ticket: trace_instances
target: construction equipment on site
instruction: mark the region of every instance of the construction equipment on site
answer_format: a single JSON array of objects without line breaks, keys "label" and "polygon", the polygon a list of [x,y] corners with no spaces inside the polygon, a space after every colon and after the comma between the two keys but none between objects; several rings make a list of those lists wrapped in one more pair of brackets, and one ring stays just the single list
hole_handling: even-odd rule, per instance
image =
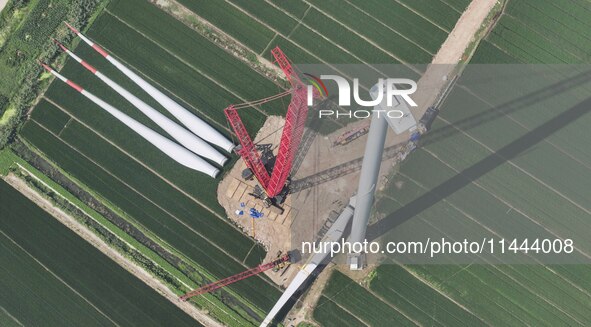
[{"label": "construction equipment on site", "polygon": [[439,109],[435,107],[429,107],[419,121],[419,123],[418,127],[421,133],[425,133],[430,130],[433,122],[439,113]]},{"label": "construction equipment on site", "polygon": [[[284,189],[292,168],[293,161],[302,138],[308,111],[307,100],[308,88],[303,83],[295,71],[288,59],[278,46],[271,51],[277,65],[281,68],[290,84],[291,88],[274,96],[251,102],[241,104],[231,105],[224,110],[227,119],[238,139],[240,144],[235,150],[243,159],[256,178],[268,197],[273,198],[280,194]],[[272,101],[291,94],[291,100],[287,110],[286,116],[278,151],[271,169],[270,165],[265,166],[257,149],[241,119],[237,111],[238,109],[256,106]],[[314,92],[313,97],[319,97],[318,93]]]},{"label": "construction equipment on site", "polygon": [[347,131],[339,136],[333,143],[333,146],[342,146],[348,144],[358,138],[368,133],[369,129],[368,125],[353,130]]},{"label": "construction equipment on site", "polygon": [[289,262],[293,260],[291,253],[289,252],[286,254],[281,256],[281,252],[278,253],[278,258],[268,263],[263,264],[235,275],[231,276],[207,285],[189,292],[185,294],[179,298],[181,301],[185,301],[192,297],[211,292],[231,284],[274,268],[279,267],[280,270],[283,267]]},{"label": "construction equipment on site", "polygon": [[267,196],[259,185],[255,185],[253,192],[247,193],[254,198],[261,201],[264,208],[268,208],[271,211],[279,215],[284,214],[284,209],[280,205],[284,200],[287,194],[288,189],[287,187],[278,195],[274,198],[270,198]]}]

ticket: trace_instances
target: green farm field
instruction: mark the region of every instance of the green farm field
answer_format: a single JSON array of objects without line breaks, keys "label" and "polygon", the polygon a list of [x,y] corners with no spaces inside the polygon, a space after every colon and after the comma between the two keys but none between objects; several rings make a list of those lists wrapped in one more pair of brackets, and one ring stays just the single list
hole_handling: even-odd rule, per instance
[{"label": "green farm field", "polygon": [[[209,279],[221,278],[258,264],[265,255],[264,249],[230,225],[216,199],[217,183],[212,183],[209,178],[175,165],[149,144],[97,107],[62,83],[53,83],[19,134],[62,169],[130,217],[132,223],[156,236],[159,243],[179,255]],[[411,70],[415,64],[428,62],[450,31],[407,4],[393,3],[386,8],[393,12],[402,10],[409,14],[404,25],[375,17],[376,2],[352,2],[342,9],[319,2],[297,1],[289,2],[237,1],[179,1],[195,13],[255,52],[269,58],[271,48],[279,44],[293,62],[382,63],[406,63]],[[230,104],[262,98],[279,92],[283,89],[217,45],[149,2],[140,0],[123,1],[113,0],[85,33],[131,68],[228,136],[229,130],[222,110]],[[228,316],[237,315],[253,323],[260,320],[281,293],[264,278],[256,277],[230,287],[231,292],[219,298],[230,308]],[[163,134],[158,127],[75,62],[67,59],[61,73],[141,122]],[[168,116],[157,103],[86,45],[74,43],[72,47],[76,53],[111,78]],[[251,134],[260,128],[267,115],[283,113],[286,109],[275,103],[240,114]],[[346,22],[346,28],[357,41],[351,43],[348,35],[341,32],[344,23],[357,15],[367,17],[362,24]],[[232,321],[227,317],[216,317],[224,321]]]},{"label": "green farm field", "polygon": [[[577,75],[556,65],[555,80],[565,82],[570,86],[550,95],[539,92],[548,86],[541,83],[520,86],[509,84],[500,92],[491,92],[478,84],[478,68],[468,67],[441,108],[441,113],[424,141],[424,146],[410,155],[390,182],[389,187],[377,204],[378,214],[405,220],[400,227],[428,230],[457,241],[468,235],[483,237],[515,237],[515,231],[527,227],[530,236],[588,239],[588,232],[591,227],[590,186],[591,153],[588,146],[588,126],[591,121],[589,98],[591,85],[588,73]],[[416,324],[445,326],[512,325],[584,326],[591,322],[590,265],[551,265],[533,264],[511,265],[454,264],[444,265],[403,265],[387,262],[376,268],[362,286],[337,271],[333,273],[313,318],[324,326],[330,319],[321,306],[331,301],[330,305],[343,314],[353,314],[350,325],[387,326],[387,318],[377,323],[372,321],[373,316],[359,310],[353,300],[361,287],[374,296],[366,300],[378,307],[387,304]],[[591,7],[587,1],[509,0],[497,23],[477,49],[471,62],[482,64],[589,64]],[[368,230],[380,234],[391,225],[381,220]],[[578,242],[576,251],[587,256],[591,253],[590,243]],[[504,103],[499,95],[506,97],[506,105],[494,106],[490,103]],[[518,98],[525,90],[531,91],[530,97]],[[418,7],[428,1],[416,1]],[[466,103],[474,104],[468,109]]]},{"label": "green farm field", "polygon": [[0,282],[2,290],[0,297],[0,325],[5,326],[39,326],[43,325],[78,326],[161,326],[171,324],[177,326],[199,326],[199,324],[171,303],[86,242],[4,182],[0,180],[0,195],[3,204],[0,219]]}]

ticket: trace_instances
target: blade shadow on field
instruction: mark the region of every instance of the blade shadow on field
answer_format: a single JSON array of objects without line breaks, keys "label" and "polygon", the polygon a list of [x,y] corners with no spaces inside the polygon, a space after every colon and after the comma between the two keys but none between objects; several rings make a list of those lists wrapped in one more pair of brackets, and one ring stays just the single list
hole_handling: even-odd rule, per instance
[{"label": "blade shadow on field", "polygon": [[463,170],[453,177],[433,188],[426,193],[368,227],[366,236],[367,240],[374,240],[456,192],[508,161],[514,159],[552,134],[591,111],[591,98],[588,98],[532,130],[471,166]]}]

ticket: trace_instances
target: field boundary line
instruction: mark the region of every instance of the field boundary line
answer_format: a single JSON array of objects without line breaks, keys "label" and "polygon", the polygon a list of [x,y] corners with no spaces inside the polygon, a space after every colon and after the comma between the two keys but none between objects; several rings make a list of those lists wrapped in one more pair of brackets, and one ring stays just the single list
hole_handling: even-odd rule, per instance
[{"label": "field boundary line", "polygon": [[242,261],[242,262],[245,266],[246,262],[246,260],[250,254],[253,250],[254,249],[255,249],[257,244],[255,243],[254,243],[244,257]]},{"label": "field boundary line", "polygon": [[[110,246],[94,232],[74,218],[69,212],[57,207],[47,199],[40,193],[30,187],[23,185],[37,195],[31,195],[23,193],[19,188],[20,186],[14,184],[7,179],[10,185],[25,196],[38,205],[34,197],[48,201],[51,205],[51,209],[61,214],[64,217],[59,217],[51,212],[42,208],[46,212],[55,219],[80,237],[87,243],[108,257],[118,265],[123,268],[148,286],[159,293],[182,310],[201,323],[210,322],[217,324],[210,316],[201,312],[199,308],[192,306],[192,310],[186,310],[182,305],[178,305],[176,296],[173,293],[163,282],[132,260],[127,258],[115,248]],[[57,193],[69,203],[82,211],[88,216],[95,221],[86,211],[81,209],[58,192],[44,182],[24,167],[17,162],[17,165],[43,184]],[[143,253],[123,239],[98,222],[97,223],[107,229],[113,235],[130,247],[143,254]],[[205,298],[206,301],[226,314],[232,316],[227,312],[209,299]],[[180,283],[190,289],[193,288],[173,274],[169,274]],[[146,257],[150,262],[166,271],[168,271],[150,258]],[[15,180],[24,181],[13,175]]]},{"label": "field boundary line", "polygon": [[[140,251],[131,244],[114,233],[112,233],[110,229],[106,227],[89,214],[85,210],[81,208],[76,204],[71,201],[65,196],[60,192],[55,189],[44,181],[38,177],[32,172],[25,167],[20,164],[21,163],[16,162],[16,164],[20,169],[24,171],[30,176],[47,188],[54,192],[54,194],[57,194],[71,205],[80,211],[84,213],[85,216],[92,220],[99,225],[102,226],[110,232],[117,238],[131,248],[135,250]],[[37,125],[42,126],[38,121],[33,120]]]},{"label": "field boundary line", "polygon": [[[388,54],[392,57],[396,59],[405,65],[411,66],[411,64],[398,58],[398,56],[386,49],[382,48],[379,44],[375,43],[374,39],[370,37],[362,35],[359,31],[343,23],[331,14],[327,12],[313,4],[309,3],[308,0],[302,0],[303,2],[308,4],[316,10],[338,24],[344,27],[348,30],[352,32],[356,35],[365,40],[380,50]],[[433,58],[434,54],[424,48],[420,45],[409,39],[394,29],[378,21],[378,23],[382,25],[407,41],[412,44],[419,48],[428,54]],[[374,17],[359,9],[346,0],[344,2],[349,4],[354,8],[372,19],[376,20]]]},{"label": "field boundary line", "polygon": [[[265,58],[260,56],[257,58],[262,66],[269,68],[277,75],[278,75],[276,79],[271,78],[264,72],[256,68],[254,68],[247,58],[237,55],[229,49],[224,47],[224,43],[215,41],[211,37],[206,35],[196,27],[190,25],[178,16],[172,11],[167,10],[159,4],[158,0],[148,0],[152,4],[166,13],[173,18],[204,38],[217,47],[235,58],[246,65],[252,70],[264,78],[269,80],[280,87],[283,88],[279,81],[285,81],[285,76],[283,78],[281,69]],[[257,53],[237,39],[225,32],[221,29],[188,8],[176,0],[168,0],[168,1],[187,13],[189,15],[201,24],[213,31],[213,34],[221,39],[226,39],[242,50],[256,55]]]},{"label": "field boundary line", "polygon": [[60,136],[62,132],[66,129],[72,120],[72,119],[73,118],[69,117],[68,121],[65,123],[57,134],[58,138]]},{"label": "field boundary line", "polygon": [[[511,209],[514,210],[524,217],[548,232],[552,235],[560,237],[552,231],[517,208],[503,199],[499,198],[495,193],[489,190],[485,187],[476,181],[472,181],[473,184],[495,198],[498,201],[507,206]],[[591,296],[591,293],[581,288],[581,287],[559,273],[550,268],[548,265],[543,265],[554,274],[558,276],[565,281],[582,292],[590,296]],[[429,154],[449,168],[453,170],[454,172],[459,173],[459,171],[450,165],[428,150],[424,150]],[[465,215],[470,216],[461,209],[446,199],[442,200],[447,203],[455,209]],[[404,173],[398,172],[403,176],[422,188],[427,189],[416,181]],[[591,258],[591,257],[581,250],[577,249],[579,253],[588,258]],[[493,234],[498,235],[494,230],[490,230]],[[541,264],[541,262],[535,258],[533,259],[537,261]],[[490,229],[487,227],[481,226],[488,230]],[[475,220],[479,225],[481,223]]]},{"label": "field boundary line", "polygon": [[102,139],[126,155],[133,160],[168,184],[180,193],[181,193],[202,207],[207,210],[233,228],[238,231],[240,231],[237,227],[233,225],[228,223],[223,217],[214,211],[174,184],[154,170],[129,153],[118,145],[95,130],[88,125],[69,113],[69,112],[49,98],[44,97],[46,100],[64,112],[69,115],[79,123],[85,127],[90,130]]},{"label": "field boundary line", "polygon": [[[302,22],[305,18],[309,12],[312,8],[312,5],[308,3],[306,1],[306,4],[308,4],[308,8],[307,8],[302,16],[297,21],[297,23],[292,29],[285,37],[287,38],[285,39],[290,39],[291,36],[295,31],[302,23]],[[287,13],[286,10],[284,13],[288,14]]]},{"label": "field boundary line", "polygon": [[[19,163],[15,163],[23,170],[27,172],[31,176],[48,188],[58,194],[69,203],[81,211],[87,216],[101,226],[102,226],[121,241],[131,248],[141,253],[145,256],[145,254],[121,237],[99,222],[84,210],[68,199],[59,192],[46,183]],[[67,146],[75,151],[114,178],[121,182],[139,195],[145,198],[142,194],[138,193],[135,189],[111,174],[111,173],[83,154],[66,142],[60,138],[58,139]],[[156,243],[163,247],[172,254],[176,256],[180,256],[172,252],[177,252],[179,251],[167,242],[156,236],[158,240]],[[182,254],[181,253],[182,259],[193,264],[193,268],[198,267],[200,272],[209,274],[211,276],[215,276],[207,270],[207,269],[196,263],[191,259]],[[204,297],[205,300],[236,321],[238,321],[234,316],[222,307],[217,304],[206,297]],[[132,226],[139,225],[143,229],[142,233],[147,233],[144,231],[150,231],[149,233],[154,234],[154,232],[152,232],[144,226],[138,221],[135,218],[133,222],[129,222]],[[193,289],[194,287],[188,284],[171,273],[170,275],[176,279],[180,283],[189,289]],[[97,235],[88,228],[74,219],[74,223],[78,226],[95,235]],[[33,119],[30,119],[36,124],[51,134],[55,136],[55,134],[48,130],[45,126]],[[166,271],[159,263],[146,256],[146,259],[150,260],[150,262]],[[138,267],[151,276],[153,275],[129,259],[130,264]],[[119,253],[119,251],[107,244],[99,236],[99,241],[104,243],[105,246]],[[56,211],[65,213],[66,216],[72,216],[64,210],[53,206]],[[167,214],[171,215],[176,221],[176,218],[163,209],[162,210]],[[122,254],[121,254],[126,263],[128,259]],[[204,237],[208,242],[215,246],[217,246],[210,241]],[[158,253],[154,252],[156,256],[162,258]],[[188,278],[182,271],[178,271],[184,276]],[[68,223],[62,222],[65,225],[69,227]],[[153,237],[146,234],[146,237],[151,238]],[[94,242],[86,241],[92,244],[94,247]],[[42,196],[39,192],[33,190],[33,191]],[[127,269],[127,267],[123,264],[120,265]],[[99,246],[95,246],[98,249],[102,251]],[[77,230],[71,229],[76,233],[78,233]],[[61,221],[61,220],[53,215],[55,218]],[[140,276],[135,276],[137,277],[143,280]],[[176,297],[172,300],[177,301]],[[152,201],[146,198],[146,200],[152,202]],[[113,260],[117,262],[117,260],[112,258]],[[169,288],[163,284],[167,289]],[[255,247],[256,243],[252,246]],[[148,250],[152,250],[149,247]],[[177,268],[173,267],[173,268],[178,270]],[[147,281],[146,284],[150,284]],[[155,278],[160,282],[155,276]],[[109,257],[112,257],[108,254]],[[132,274],[136,274],[132,272]]]},{"label": "field boundary line", "polygon": [[56,279],[77,295],[93,308],[116,326],[122,327],[118,324],[107,315],[103,312],[90,301],[76,290],[60,277],[25,249],[19,244],[15,241],[2,230],[0,230],[0,233],[12,243],[15,245],[32,259],[45,270],[48,272]]},{"label": "field boundary line", "polygon": [[[452,30],[448,30],[437,23],[431,19],[427,17],[418,11],[401,2],[398,0],[393,0],[396,2],[400,5],[413,12],[417,15],[428,21],[435,26],[448,34],[448,35],[451,34]],[[479,1],[481,0],[477,0],[475,1]],[[470,0],[473,1],[475,0]]]},{"label": "field boundary line", "polygon": [[[470,310],[446,294],[436,288],[428,282],[418,277],[411,273],[415,278],[444,297],[456,305],[463,310],[476,318],[481,321],[490,326],[493,326],[480,316]],[[402,173],[398,171],[398,175],[399,174],[407,179],[421,188],[427,189],[421,185],[413,179]],[[432,225],[430,221],[428,221],[421,217],[419,219],[429,225],[443,234],[445,234],[437,227]],[[385,195],[384,197],[388,198],[398,203],[402,206],[404,205],[403,203],[391,196]],[[459,212],[462,213],[464,212],[460,209],[455,207],[445,199],[443,201],[447,203]],[[400,263],[395,260],[392,260],[395,262],[401,267],[410,273],[408,269],[404,268],[404,265]],[[411,302],[412,305],[421,311],[427,313],[420,308],[422,307],[417,307],[414,302]],[[489,229],[485,226],[481,226],[486,230]],[[393,289],[390,289],[398,294],[400,294]],[[493,234],[497,234],[492,231],[491,232]],[[433,317],[434,320],[438,320],[436,319]],[[469,217],[465,217],[469,219]]]},{"label": "field boundary line", "polygon": [[[213,246],[225,254],[244,268],[251,268],[234,256],[229,254],[216,243],[211,240],[183,222],[177,217],[161,207],[121,179],[113,174],[95,161],[84,154],[64,140],[58,137],[59,140],[67,146],[91,162],[104,171],[109,175],[124,185],[149,202],[153,204],[179,223],[195,234],[201,237]],[[175,252],[180,253],[196,266],[200,267],[204,271],[212,276],[217,277],[207,269],[203,267],[192,259],[189,258],[183,253],[167,242],[158,237],[159,242],[163,243]],[[85,124],[72,116],[74,120],[127,155],[134,160],[138,160],[123,151],[118,146],[113,144],[108,140],[104,138],[101,134],[90,128]],[[46,127],[33,119],[30,119],[36,124],[51,134],[55,136],[53,132],[49,131]],[[134,223],[140,225],[143,229],[155,234],[155,232],[147,228],[136,219],[134,219]],[[260,278],[276,289],[280,289],[278,286],[264,278]],[[69,115],[71,114],[56,104],[55,104],[49,99],[45,99]],[[250,303],[250,301],[242,296],[238,295],[239,298]],[[253,248],[256,247],[257,243],[253,241]],[[237,229],[235,226],[228,224],[234,228]]]},{"label": "field boundary line", "polygon": [[505,158],[499,155],[491,148],[468,133],[454,126],[448,121],[440,116],[439,115],[438,119],[440,119],[472,140],[488,151],[489,151],[491,155],[495,155],[500,157],[504,159],[508,163],[512,166],[516,168],[523,173],[555,193],[591,216],[591,211],[590,211],[557,190],[526,170],[515,163],[510,159]]},{"label": "field boundary line", "polygon": [[[354,53],[350,50],[342,46],[326,36],[315,29],[311,27],[302,20],[300,25],[305,27],[312,31],[325,40],[329,42],[334,46],[345,52],[353,57],[360,62],[367,66],[371,69],[383,75],[384,74],[372,65],[361,59],[358,55]],[[374,44],[373,40],[371,42],[364,37],[359,35],[357,32],[354,32],[357,36],[366,41],[376,48],[378,50],[382,52],[388,56],[398,61],[403,65],[417,73],[419,75],[423,74],[413,66],[393,55],[389,52]],[[268,4],[279,10],[283,10],[273,3],[268,0],[263,0]],[[314,7],[314,9],[318,11],[323,15],[334,21],[334,18],[325,14],[319,10]],[[294,15],[288,12],[284,11],[284,13],[293,19],[297,20]],[[346,28],[350,30],[349,26],[345,26]],[[309,5],[313,7],[314,6],[306,2]],[[338,22],[337,23],[342,25],[342,23]],[[229,0],[223,0],[227,2]]]},{"label": "field boundary line", "polygon": [[[542,64],[546,61],[543,59],[541,59],[536,56],[536,53],[531,52],[528,50],[522,48],[523,44],[517,44],[512,41],[514,40],[509,40],[504,37],[503,37],[498,36],[508,44],[520,50],[524,53],[530,56],[538,62],[534,63],[535,64]],[[544,48],[540,47],[536,44],[534,43],[535,48],[540,50],[544,53],[563,63],[563,64],[567,64],[567,62],[562,59],[558,57],[557,57],[555,53],[549,52]],[[495,27],[499,26],[497,25],[499,24],[495,23]],[[510,30],[511,32],[515,33],[514,31]],[[489,43],[494,43],[490,41],[489,41]]]},{"label": "field boundary line", "polygon": [[[251,18],[282,37],[288,42],[297,47],[298,49],[315,58],[321,63],[330,67],[341,74],[343,76],[352,79],[352,77],[344,73],[335,67],[334,65],[330,64],[306,48],[290,39],[286,38],[284,34],[281,33],[269,25],[264,22],[253,16],[248,12],[244,10],[236,5],[226,0],[223,0],[235,8]],[[374,67],[369,65],[365,64],[367,66],[371,69],[379,73],[383,76],[385,76],[379,71]],[[276,7],[273,3],[269,3],[277,9],[283,11],[281,8]],[[195,15],[204,21],[208,21],[199,16],[193,12]],[[316,35],[317,34],[322,37],[322,35],[317,32],[313,31]],[[338,110],[344,110],[339,105]],[[286,14],[293,18],[293,16],[287,13]],[[370,89],[363,88],[368,91]]]},{"label": "field boundary line", "polygon": [[[371,327],[371,325],[364,320],[359,317],[351,312],[351,311],[347,309],[341,305],[335,300],[333,298],[323,294],[321,294],[321,298],[323,296],[327,298],[328,300],[347,313],[356,319],[363,324],[368,327]],[[318,308],[318,304],[317,304],[314,309]],[[320,307],[322,306],[321,304]]]},{"label": "field boundary line", "polygon": [[441,0],[439,1],[448,7],[455,11],[461,15],[463,13],[461,12],[454,7],[449,4],[446,0]]},{"label": "field boundary line", "polygon": [[0,304],[0,310],[3,312],[14,321],[19,325],[24,327],[26,325],[24,325],[15,317],[2,306]]},{"label": "field boundary line", "polygon": [[[417,326],[421,326],[421,324],[410,316],[406,314],[403,310],[399,308],[395,305],[386,300],[380,295],[374,292],[371,288],[367,287],[364,287],[370,294],[386,305],[390,307],[399,313],[404,317],[415,324]],[[392,289],[395,293],[399,294],[399,293]],[[433,317],[432,316],[433,320],[437,320]],[[420,308],[418,310],[422,311]]]},{"label": "field boundary line", "polygon": [[[187,62],[169,49],[137,29],[137,28],[118,16],[107,9],[106,10],[107,13],[127,26],[157,46],[176,59],[185,65],[189,67],[202,76],[209,80],[222,89],[226,90],[226,91],[234,96],[244,102],[249,102],[250,100],[244,98],[236,93],[214,78],[208,74],[203,72],[202,70]],[[257,106],[255,106],[255,109],[265,116],[270,116]],[[249,67],[250,71],[253,69]]]},{"label": "field boundary line", "polygon": [[[207,237],[203,235],[191,227],[174,215],[150,199],[133,187],[118,177],[113,174],[101,165],[83,153],[78,149],[69,144],[68,142],[59,137],[57,138],[71,149],[75,151],[83,157],[91,162],[115,179],[123,184],[144,199],[154,205],[159,209],[186,228],[195,234],[201,237],[213,246],[241,265],[247,268],[244,264],[232,255],[231,255],[221,248]],[[57,136],[40,123],[32,119],[32,121],[52,135]],[[139,224],[143,229],[151,231],[138,221],[135,220],[134,223]],[[178,252],[178,250],[167,242],[160,240],[168,246]],[[102,138],[102,136],[98,135],[95,131],[83,125],[97,135]],[[207,271],[207,269],[203,268],[202,269]],[[77,123],[84,124],[79,122]]]},{"label": "field boundary line", "polygon": [[[279,32],[275,29],[258,18],[231,2],[224,0],[227,3],[269,29],[277,33],[298,47],[298,48],[315,57],[321,62],[329,66],[339,72],[341,72],[333,66],[327,63],[323,60],[310,52],[305,48],[298,43],[294,42],[283,34]],[[311,28],[304,23],[301,24],[320,37],[346,53],[354,58],[371,69],[377,72],[381,75],[384,76],[380,71],[373,66],[360,59],[357,55],[353,54],[348,50],[337,44],[333,41],[317,31]],[[265,4],[266,3],[283,12],[292,19],[297,20],[294,15],[291,14],[278,7],[273,3],[265,0]],[[409,68],[414,71],[417,72],[414,67],[410,66]],[[343,76],[350,77],[344,73]],[[420,71],[418,74],[421,75]]]},{"label": "field boundary line", "polygon": [[275,33],[275,34],[271,39],[269,42],[261,52],[260,54],[257,54],[262,57],[267,50],[268,52],[269,47],[273,44],[273,41],[275,41],[278,35],[278,33]]},{"label": "field boundary line", "polygon": [[[229,128],[225,125],[219,122],[203,112],[203,111],[193,105],[188,101],[160,83],[141,71],[133,65],[119,57],[113,54],[113,57],[116,57],[116,59],[134,70],[138,75],[142,75],[142,79],[143,78],[149,81],[172,95],[182,101],[184,105],[193,109],[197,113],[188,111],[195,115],[198,114],[208,119],[207,123],[212,123],[216,125],[220,128],[229,132],[231,132]],[[102,48],[110,52],[111,53],[115,53],[106,47],[101,45]],[[173,101],[177,101],[174,98]],[[48,98],[44,96],[46,99]]]},{"label": "field boundary line", "polygon": [[344,0],[344,2],[348,4],[365,15],[369,17],[381,25],[400,36],[406,40],[412,43],[426,52],[431,55],[432,59],[434,57],[436,53],[432,53],[421,45],[412,40],[403,34],[392,27],[387,25],[379,19],[375,17],[371,14],[354,4],[348,0]]},{"label": "field boundary line", "polygon": [[400,263],[394,260],[393,261],[400,267],[419,281],[436,292],[462,309],[478,319],[484,323],[488,326],[492,326],[493,325],[473,312],[462,304],[430,283],[429,281],[424,279],[413,271],[407,268],[407,266]]},{"label": "field boundary line", "polygon": [[[343,23],[338,20],[333,16],[329,14],[317,7],[312,4],[308,3],[307,1],[303,0],[306,4],[307,3],[320,13],[336,23],[363,40],[367,42],[380,51],[394,59],[398,61],[402,64],[414,70],[414,67],[389,51],[383,48],[370,38],[362,35],[358,32],[347,25]],[[319,32],[307,25],[306,23],[302,22],[303,25],[319,33]],[[333,41],[335,44],[336,46],[336,41]],[[345,48],[342,49],[345,50]]]},{"label": "field boundary line", "polygon": [[[517,207],[505,200],[501,198],[495,193],[489,190],[478,182],[476,181],[471,181],[471,183],[488,193],[499,201],[528,219],[529,220],[542,228],[552,235],[562,238],[562,237],[546,227],[536,220],[532,218]],[[430,151],[425,149],[425,151],[434,158],[442,163],[446,166],[451,169],[456,173],[461,172],[440,158],[435,154]],[[581,254],[585,256],[591,260],[591,257],[583,251],[575,247],[574,248]]]},{"label": "field boundary line", "polygon": [[[472,182],[475,186],[481,189],[492,196],[498,201],[502,203],[520,214],[524,217],[548,232],[555,236],[559,236],[549,230],[544,226],[540,224],[511,204],[501,199],[495,194],[477,182]],[[542,265],[554,274],[558,276],[564,281],[576,288],[583,293],[591,296],[591,294],[569,279],[563,276],[559,273],[550,268],[548,265]],[[446,199],[442,200],[449,204],[453,208],[467,217],[472,217],[467,213],[458,207],[453,203]],[[452,167],[448,164],[433,154],[426,150],[429,154],[455,172],[458,173],[459,171]],[[414,179],[403,173],[398,173],[400,174],[414,183],[424,189],[428,189],[416,181]],[[480,225],[487,230],[488,230],[495,235],[500,236],[497,232],[480,223],[480,222],[474,219],[470,219]],[[577,250],[578,252],[587,257],[590,257],[578,249]],[[536,261],[542,264],[539,260],[531,257]]]},{"label": "field boundary line", "polygon": [[[496,271],[498,271],[501,275],[505,276],[518,285],[522,287],[533,295],[540,299],[580,324],[583,325],[580,321],[569,313],[566,312],[554,302],[541,295],[537,292],[533,290],[528,286],[519,281],[511,275],[498,267],[498,265],[492,264],[483,256],[476,255],[483,260]],[[496,236],[496,237],[503,238],[503,236],[496,231],[490,228],[478,220],[474,217],[458,207],[453,203],[447,199],[443,199],[444,202],[451,207],[456,210],[467,219],[472,221],[482,228]],[[450,236],[450,235],[434,225],[428,220],[422,218],[420,219],[448,237],[449,239],[456,240],[456,238]],[[401,175],[408,179],[421,188],[426,191],[430,190],[427,187],[405,174],[401,173]],[[527,254],[525,255],[536,261],[541,265],[545,265],[543,263]],[[521,276],[523,275],[511,268],[508,269]],[[467,272],[478,278],[479,276],[469,271]],[[491,285],[483,281],[482,280],[483,284]],[[468,267],[465,267],[460,270],[464,270]],[[447,278],[452,279],[453,275]],[[460,272],[458,270],[454,275]],[[473,265],[471,264],[467,266]]]},{"label": "field boundary line", "polygon": [[[562,238],[552,230],[549,229],[545,226],[536,220],[532,218],[520,209],[509,202],[499,197],[498,195],[476,181],[469,181],[476,186],[492,196],[499,201],[508,207],[514,210],[532,222],[548,232],[548,233],[557,237]],[[461,172],[440,158],[435,154],[430,151],[425,149],[426,154],[427,153],[435,159],[439,161],[452,170],[457,174],[457,173]],[[590,259],[591,259],[591,256],[590,256],[580,249],[573,247],[582,255]]]},{"label": "field boundary line", "polygon": [[[521,19],[512,15],[508,13],[502,14],[513,19],[519,24],[524,27],[529,31],[533,32],[533,34],[537,35],[550,43],[554,43],[554,41],[550,40],[547,35],[543,34],[538,31]],[[585,59],[565,48],[561,46],[560,50],[565,52],[574,57],[582,62],[584,62]],[[511,30],[513,32],[526,39],[526,37],[517,31]],[[566,43],[583,52],[585,51],[570,43]]]},{"label": "field boundary line", "polygon": [[[588,169],[591,170],[591,166],[580,159],[576,157],[561,147],[555,144],[546,138],[542,141],[549,144],[557,150]],[[485,99],[481,97],[473,91],[466,86],[462,85],[457,86],[461,88],[469,93],[476,98],[490,106],[491,108],[495,107]],[[507,117],[515,123],[520,126],[528,132],[532,130],[532,129],[528,127],[518,120],[511,115],[503,112],[503,116]]]}]

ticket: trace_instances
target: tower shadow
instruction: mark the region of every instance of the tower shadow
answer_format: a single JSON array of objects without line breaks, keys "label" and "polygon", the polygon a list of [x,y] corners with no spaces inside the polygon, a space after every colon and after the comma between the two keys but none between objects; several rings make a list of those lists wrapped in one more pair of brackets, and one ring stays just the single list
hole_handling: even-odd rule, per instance
[{"label": "tower shadow", "polygon": [[374,240],[401,224],[434,205],[443,199],[458,191],[489,172],[510,160],[515,158],[550,135],[571,123],[590,111],[591,111],[591,98],[588,98],[534,129],[471,166],[458,173],[458,174],[430,190],[426,193],[368,227],[366,237],[369,240]]}]

